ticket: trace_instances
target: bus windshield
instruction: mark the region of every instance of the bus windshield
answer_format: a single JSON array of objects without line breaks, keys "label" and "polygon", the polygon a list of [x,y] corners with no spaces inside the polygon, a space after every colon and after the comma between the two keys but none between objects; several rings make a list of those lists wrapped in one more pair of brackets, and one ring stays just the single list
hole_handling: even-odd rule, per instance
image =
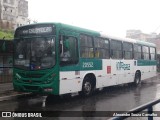
[{"label": "bus windshield", "polygon": [[32,38],[24,38],[16,39],[14,45],[15,43],[14,62],[14,66],[17,68],[29,70],[38,70],[50,68],[54,66],[55,64],[55,37],[36,37]]}]

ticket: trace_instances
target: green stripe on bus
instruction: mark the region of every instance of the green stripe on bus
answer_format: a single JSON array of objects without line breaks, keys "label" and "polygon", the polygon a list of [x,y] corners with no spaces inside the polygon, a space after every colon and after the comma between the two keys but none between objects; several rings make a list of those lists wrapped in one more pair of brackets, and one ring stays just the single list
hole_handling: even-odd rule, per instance
[{"label": "green stripe on bus", "polygon": [[158,64],[157,63],[157,61],[155,60],[137,60],[137,66],[150,66]]}]

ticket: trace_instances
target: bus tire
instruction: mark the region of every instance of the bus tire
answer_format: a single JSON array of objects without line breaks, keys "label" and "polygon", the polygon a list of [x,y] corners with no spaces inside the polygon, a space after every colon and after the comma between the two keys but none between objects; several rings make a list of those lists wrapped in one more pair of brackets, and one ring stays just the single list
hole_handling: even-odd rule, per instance
[{"label": "bus tire", "polygon": [[141,78],[139,73],[136,73],[135,76],[134,81],[134,85],[137,86],[141,83]]},{"label": "bus tire", "polygon": [[81,95],[86,97],[92,95],[93,91],[93,85],[90,79],[86,78],[87,79],[84,79],[82,87],[82,91],[81,92],[80,91]]}]

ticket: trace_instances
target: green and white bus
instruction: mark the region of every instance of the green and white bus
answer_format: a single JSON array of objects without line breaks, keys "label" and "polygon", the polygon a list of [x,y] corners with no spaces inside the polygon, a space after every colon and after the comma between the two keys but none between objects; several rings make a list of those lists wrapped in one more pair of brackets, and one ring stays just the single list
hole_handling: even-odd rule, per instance
[{"label": "green and white bus", "polygon": [[140,84],[142,80],[152,77],[156,75],[156,45],[152,43],[131,39],[124,38],[123,39],[101,34],[102,33],[98,32],[73,26],[60,23],[38,23],[17,28],[15,32],[14,45],[14,58],[13,81],[14,89],[17,91],[31,92],[41,94],[46,94],[61,95],[71,93],[80,93],[86,96],[92,94],[95,89],[101,89],[105,87],[129,83],[133,83],[136,85]]}]

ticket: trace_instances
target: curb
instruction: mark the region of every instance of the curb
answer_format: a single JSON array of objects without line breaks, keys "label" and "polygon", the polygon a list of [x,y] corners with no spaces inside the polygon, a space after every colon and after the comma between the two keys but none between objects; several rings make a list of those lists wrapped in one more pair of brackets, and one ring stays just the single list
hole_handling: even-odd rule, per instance
[{"label": "curb", "polygon": [[0,97],[0,102],[8,100],[12,100],[20,97],[31,95],[31,93],[17,93],[17,94],[5,96]]}]

